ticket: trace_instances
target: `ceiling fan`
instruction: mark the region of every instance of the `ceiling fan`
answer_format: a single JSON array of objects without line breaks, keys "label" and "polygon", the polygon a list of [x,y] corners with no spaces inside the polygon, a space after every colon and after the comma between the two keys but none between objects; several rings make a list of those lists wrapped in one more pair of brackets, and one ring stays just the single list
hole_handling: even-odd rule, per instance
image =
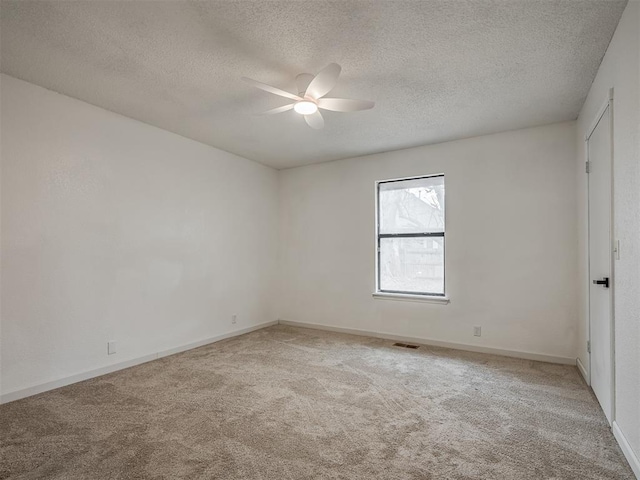
[{"label": "ceiling fan", "polygon": [[323,129],[325,120],[318,109],[322,109],[339,112],[350,112],[369,109],[373,108],[375,102],[363,100],[332,98],[324,98],[336,85],[341,69],[337,63],[331,63],[315,76],[304,73],[296,76],[296,84],[300,93],[296,95],[272,86],[242,76],[243,81],[265,91],[293,100],[293,103],[266,111],[259,115],[278,114],[292,109],[303,116],[307,124],[314,129]]}]

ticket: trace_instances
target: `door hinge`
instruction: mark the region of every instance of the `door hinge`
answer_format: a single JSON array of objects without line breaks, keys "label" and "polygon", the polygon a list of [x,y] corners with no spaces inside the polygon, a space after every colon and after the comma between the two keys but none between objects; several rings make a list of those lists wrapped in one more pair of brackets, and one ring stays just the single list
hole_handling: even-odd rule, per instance
[{"label": "door hinge", "polygon": [[585,169],[586,173],[590,173],[590,163],[591,162],[587,161],[585,163]]},{"label": "door hinge", "polygon": [[589,341],[587,341],[587,352],[590,353],[591,353],[591,342]]}]

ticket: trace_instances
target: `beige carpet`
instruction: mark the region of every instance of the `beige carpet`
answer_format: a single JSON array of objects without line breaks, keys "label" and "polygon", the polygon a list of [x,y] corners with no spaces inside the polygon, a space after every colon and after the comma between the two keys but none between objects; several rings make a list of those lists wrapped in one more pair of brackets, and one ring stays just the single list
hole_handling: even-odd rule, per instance
[{"label": "beige carpet", "polygon": [[390,341],[280,326],[270,328],[25,399],[0,406],[0,478],[101,479],[512,479],[634,479],[616,443],[595,399],[573,367],[421,346],[418,351],[392,347]]}]

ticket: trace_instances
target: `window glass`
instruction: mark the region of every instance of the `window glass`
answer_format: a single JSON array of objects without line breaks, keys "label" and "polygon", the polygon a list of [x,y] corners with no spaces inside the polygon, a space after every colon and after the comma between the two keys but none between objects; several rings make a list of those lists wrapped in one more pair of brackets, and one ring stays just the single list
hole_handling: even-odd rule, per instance
[{"label": "window glass", "polygon": [[380,233],[403,233],[444,232],[444,176],[438,176],[414,180],[385,182],[379,184],[379,203],[380,211],[379,222]]},{"label": "window glass", "polygon": [[405,293],[443,296],[445,292],[445,221],[444,206],[445,198],[444,175],[381,182],[378,183],[378,290],[382,292]]}]

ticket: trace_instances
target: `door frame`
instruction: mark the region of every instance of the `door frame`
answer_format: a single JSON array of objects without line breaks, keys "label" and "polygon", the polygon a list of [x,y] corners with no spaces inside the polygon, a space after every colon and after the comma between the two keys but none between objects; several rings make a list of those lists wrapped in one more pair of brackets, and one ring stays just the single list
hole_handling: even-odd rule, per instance
[{"label": "door frame", "polygon": [[[612,425],[616,418],[615,389],[616,384],[615,351],[615,262],[618,252],[618,248],[615,242],[614,190],[614,93],[614,89],[610,87],[608,98],[599,109],[584,138],[586,162],[589,162],[589,140],[608,108],[609,112],[609,130],[611,167],[610,204],[611,208],[610,215],[610,297],[611,301],[610,308],[610,334],[611,378],[609,395],[611,400],[611,409],[610,416]],[[589,195],[590,183],[587,169],[587,193],[586,197],[587,207],[587,292],[588,306],[587,310],[588,326],[588,340],[591,344],[591,316],[590,307],[591,303],[590,234],[590,218]],[[589,360],[588,383],[591,386],[591,376],[592,368],[590,347],[588,353]]]}]

